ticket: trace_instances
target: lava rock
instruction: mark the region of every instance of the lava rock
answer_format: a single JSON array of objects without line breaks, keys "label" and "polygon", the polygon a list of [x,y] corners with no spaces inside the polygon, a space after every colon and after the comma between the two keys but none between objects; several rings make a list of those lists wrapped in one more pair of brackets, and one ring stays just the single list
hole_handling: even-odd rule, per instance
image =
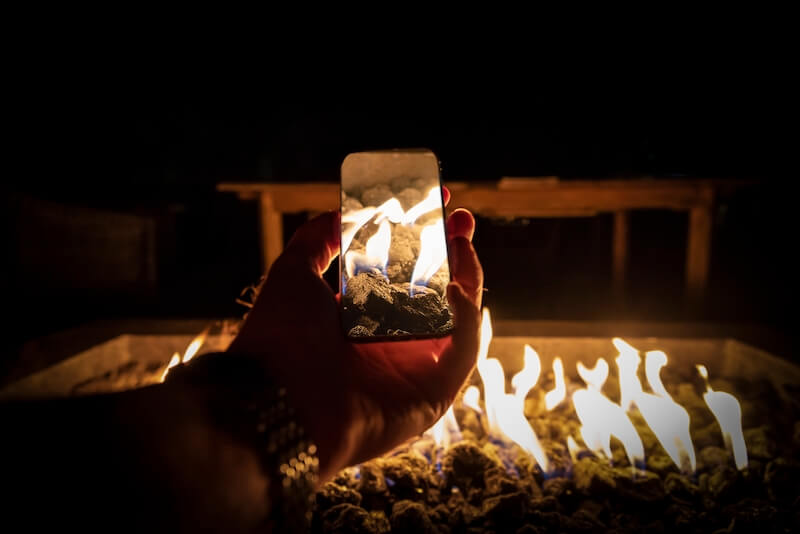
[{"label": "lava rock", "polygon": [[412,207],[420,202],[424,199],[424,194],[420,191],[414,188],[407,187],[397,193],[396,197],[405,211],[408,211]]},{"label": "lava rock", "polygon": [[449,488],[455,486],[463,491],[472,488],[478,488],[482,490],[485,486],[485,475],[491,469],[502,469],[502,465],[474,443],[462,441],[453,445],[446,451],[443,462],[442,470]]},{"label": "lava rock", "polygon": [[385,534],[390,532],[390,525],[383,513],[368,512],[362,508],[348,503],[344,503],[335,506],[325,512],[322,519],[324,532],[331,534],[344,534],[348,533],[365,534]]},{"label": "lava rock", "polygon": [[329,509],[339,504],[346,503],[352,504],[358,506],[361,502],[362,498],[360,493],[352,489],[334,482],[327,482],[316,495],[316,504],[319,509]]},{"label": "lava rock", "polygon": [[342,203],[341,207],[344,214],[350,211],[354,211],[362,209],[363,207],[362,203],[357,198],[347,195],[343,193],[342,198]]},{"label": "lava rock", "polygon": [[544,494],[556,498],[560,498],[565,494],[569,494],[573,489],[573,481],[564,477],[553,477],[545,480],[542,485],[542,490]]},{"label": "lava rock", "polygon": [[358,488],[359,492],[363,495],[385,494],[387,490],[387,484],[382,470],[373,462],[362,464],[360,471],[361,478]]},{"label": "lava rock", "polygon": [[772,524],[778,512],[776,508],[768,502],[759,499],[745,498],[735,504],[727,506],[723,511],[723,515],[731,519],[734,526],[733,532],[760,532],[768,525]]},{"label": "lava rock", "polygon": [[506,473],[498,472],[491,472],[485,479],[485,487],[484,496],[492,496],[508,494],[516,492],[520,490],[519,484],[518,480],[511,479]]},{"label": "lava rock", "polygon": [[376,185],[365,189],[361,196],[361,203],[365,206],[372,206],[377,207],[393,197],[393,193],[389,186],[385,184],[378,184]]},{"label": "lava rock", "polygon": [[767,464],[764,474],[764,483],[767,489],[767,494],[772,501],[787,502],[794,499],[800,495],[800,463],[782,458],[777,458]]},{"label": "lava rock", "polygon": [[739,479],[739,474],[734,468],[727,466],[720,466],[715,469],[709,474],[706,485],[707,492],[715,499],[719,502],[727,499],[733,493]]},{"label": "lava rock", "polygon": [[528,497],[524,492],[518,491],[517,492],[489,497],[483,502],[482,514],[494,524],[503,526],[516,525],[521,523],[526,514],[528,506]]},{"label": "lava rock", "polygon": [[639,503],[652,503],[662,500],[666,495],[663,485],[659,476],[653,472],[647,471],[637,471],[632,477],[627,474],[631,472],[626,469],[624,475],[622,472],[617,478],[617,487],[620,495],[632,501]]},{"label": "lava rock", "polygon": [[721,465],[726,465],[730,464],[731,460],[730,454],[723,448],[712,446],[701,449],[699,456],[700,463],[703,467],[711,469]]},{"label": "lava rock", "polygon": [[359,312],[359,317],[366,313],[375,314],[383,314],[392,310],[393,302],[391,286],[383,275],[370,272],[362,272],[348,279],[344,299],[345,308],[351,308]]},{"label": "lava rock", "polygon": [[575,463],[573,473],[575,488],[587,495],[605,495],[616,488],[617,484],[615,478],[614,470],[606,464],[596,461],[591,458],[582,458]]},{"label": "lava rock", "polygon": [[743,431],[744,438],[747,448],[748,456],[761,459],[772,459],[775,455],[775,443],[769,436],[767,426],[761,426],[749,429]]},{"label": "lava rock", "polygon": [[425,534],[437,534],[437,530],[434,526],[423,505],[414,501],[406,500],[402,500],[395,503],[392,508],[391,519],[390,517],[392,533]]},{"label": "lava rock", "polygon": [[664,489],[671,498],[685,502],[693,502],[697,499],[700,490],[698,486],[689,481],[685,475],[674,473],[669,473],[664,482]]}]

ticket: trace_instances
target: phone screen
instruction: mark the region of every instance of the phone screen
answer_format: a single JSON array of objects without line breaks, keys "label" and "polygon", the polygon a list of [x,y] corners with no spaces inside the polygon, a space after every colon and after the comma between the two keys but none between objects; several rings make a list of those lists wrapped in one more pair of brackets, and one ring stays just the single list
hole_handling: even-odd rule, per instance
[{"label": "phone screen", "polygon": [[433,151],[421,150],[393,150],[353,153],[346,157],[341,167],[341,229],[340,281],[342,320],[345,335],[354,340],[403,339],[449,335],[453,327],[452,316],[445,295],[446,286],[450,280],[443,201],[438,160]]}]

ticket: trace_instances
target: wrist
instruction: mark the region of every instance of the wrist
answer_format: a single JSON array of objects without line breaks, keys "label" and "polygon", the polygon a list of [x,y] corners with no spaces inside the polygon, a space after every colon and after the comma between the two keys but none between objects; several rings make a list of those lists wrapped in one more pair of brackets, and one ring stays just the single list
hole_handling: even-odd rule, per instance
[{"label": "wrist", "polygon": [[191,365],[176,367],[169,375],[167,384],[176,383],[203,390],[207,399],[205,405],[211,425],[252,450],[258,459],[263,474],[269,481],[270,520],[273,524],[273,531],[293,531],[305,528],[309,519],[311,499],[317,483],[319,463],[316,444],[312,442],[287,396],[285,388],[271,380],[259,360],[231,353],[207,354],[193,361]]}]

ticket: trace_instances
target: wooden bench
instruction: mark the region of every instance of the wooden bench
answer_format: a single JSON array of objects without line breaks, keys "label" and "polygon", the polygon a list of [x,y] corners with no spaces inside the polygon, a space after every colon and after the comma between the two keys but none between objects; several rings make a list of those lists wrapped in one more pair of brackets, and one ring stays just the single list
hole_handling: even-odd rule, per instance
[{"label": "wooden bench", "polygon": [[[663,209],[687,212],[689,219],[686,262],[686,286],[690,297],[700,297],[707,286],[711,249],[712,211],[716,189],[721,186],[730,187],[730,183],[707,180],[669,180],[651,179],[562,181],[554,177],[540,178],[521,178],[513,177],[490,183],[446,183],[452,194],[450,208],[464,207],[481,216],[510,218],[523,217],[581,217],[607,213],[613,214],[612,270],[615,287],[621,288],[625,280],[628,252],[629,210]],[[267,270],[283,249],[283,213],[318,212],[339,208],[339,185],[335,183],[308,183],[290,184],[268,183],[223,183],[218,186],[219,191],[236,193],[243,200],[259,200],[263,267]]]}]

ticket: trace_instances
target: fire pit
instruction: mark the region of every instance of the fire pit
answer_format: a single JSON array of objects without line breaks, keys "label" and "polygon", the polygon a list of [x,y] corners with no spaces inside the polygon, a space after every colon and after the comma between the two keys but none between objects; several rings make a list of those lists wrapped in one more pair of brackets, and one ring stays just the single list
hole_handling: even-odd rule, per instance
[{"label": "fire pit", "polygon": [[[731,339],[491,337],[489,316],[484,321],[479,369],[446,415],[424,434],[380,458],[343,470],[317,494],[313,527],[316,532],[558,532],[638,531],[733,532],[760,530],[787,532],[800,529],[800,404],[800,369],[763,351]],[[5,388],[1,395],[52,394],[69,395],[131,388],[158,381],[168,372],[168,363],[189,359],[202,341],[185,336],[121,336]],[[225,348],[231,335],[208,335],[200,352]],[[148,360],[147,355],[174,353],[172,359]]]}]

